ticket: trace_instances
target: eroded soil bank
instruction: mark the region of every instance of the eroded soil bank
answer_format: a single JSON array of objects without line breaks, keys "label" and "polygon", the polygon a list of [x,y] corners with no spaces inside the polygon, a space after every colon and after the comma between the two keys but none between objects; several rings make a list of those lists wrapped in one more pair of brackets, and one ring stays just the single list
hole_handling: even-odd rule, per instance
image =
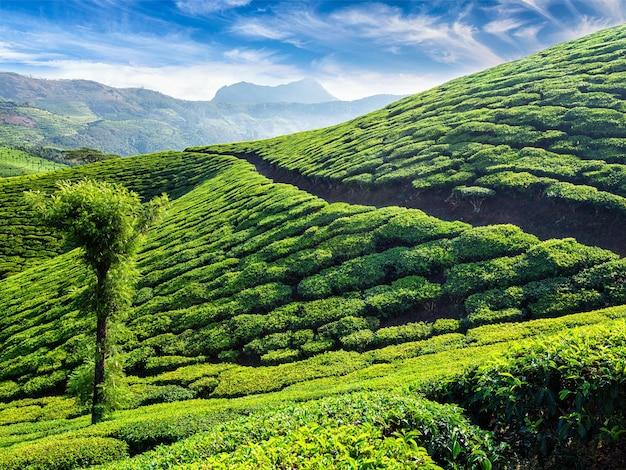
[{"label": "eroded soil bank", "polygon": [[541,196],[526,197],[515,194],[498,193],[494,198],[483,202],[478,213],[468,201],[455,204],[449,201],[450,192],[426,191],[419,193],[408,183],[401,185],[371,189],[359,189],[347,187],[340,182],[322,182],[302,175],[298,172],[282,169],[268,163],[255,154],[240,154],[236,155],[253,164],[261,174],[277,182],[290,184],[330,202],[342,202],[380,207],[394,205],[419,209],[428,214],[444,220],[458,220],[467,222],[473,225],[482,225],[512,223],[542,239],[573,237],[581,243],[611,250],[622,256],[626,255],[626,220],[620,215],[604,210],[598,210],[588,207],[575,207],[562,201],[558,201]]}]

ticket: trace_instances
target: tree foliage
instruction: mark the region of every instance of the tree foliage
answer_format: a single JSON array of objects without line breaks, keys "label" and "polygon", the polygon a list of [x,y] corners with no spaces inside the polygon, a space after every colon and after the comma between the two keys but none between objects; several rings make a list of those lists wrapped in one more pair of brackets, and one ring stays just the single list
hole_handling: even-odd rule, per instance
[{"label": "tree foliage", "polygon": [[85,301],[83,307],[86,313],[94,314],[97,320],[94,376],[93,383],[92,422],[97,422],[102,418],[104,411],[112,402],[111,394],[106,391],[106,384],[116,384],[115,378],[106,379],[106,365],[109,360],[118,368],[114,344],[108,330],[115,330],[109,323],[121,321],[132,300],[133,288],[137,275],[134,265],[134,257],[142,237],[148,228],[159,218],[168,199],[166,195],[155,198],[146,204],[142,204],[138,195],[120,185],[86,179],[75,183],[63,181],[58,184],[59,192],[48,198],[37,192],[28,192],[27,196],[45,224],[62,232],[73,246],[81,248],[86,265],[94,271],[96,281],[90,296]]},{"label": "tree foliage", "polygon": [[88,147],[83,147],[79,149],[65,150],[62,153],[66,160],[75,164],[86,164],[114,158],[119,158],[120,156],[116,154],[106,154],[97,149]]}]

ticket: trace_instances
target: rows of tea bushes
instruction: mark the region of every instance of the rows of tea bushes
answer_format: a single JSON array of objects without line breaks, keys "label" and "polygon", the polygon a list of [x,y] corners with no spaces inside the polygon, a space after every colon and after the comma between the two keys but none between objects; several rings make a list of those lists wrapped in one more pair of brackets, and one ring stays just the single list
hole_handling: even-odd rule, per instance
[{"label": "rows of tea bushes", "polygon": [[[473,227],[465,222],[441,221],[415,209],[328,203],[292,186],[273,183],[237,156],[254,155],[324,183],[340,182],[373,189],[405,183],[415,192],[435,189],[452,204],[468,203],[479,212],[483,200],[514,189],[542,204],[550,197],[623,214],[624,119],[625,27],[619,27],[444,85],[338,127],[267,141],[112,160],[56,172],[0,180],[0,400],[0,468],[74,468],[114,461],[109,468],[273,468],[301,466],[308,468],[519,468],[566,468],[578,460],[588,467],[605,461],[624,443],[624,317],[626,313],[626,262],[614,253],[569,238],[541,240],[510,224]],[[26,190],[53,191],[55,180],[89,177],[113,180],[138,192],[146,199],[166,191],[172,200],[165,218],[150,234],[136,263],[141,275],[126,327],[117,332],[128,377],[126,409],[93,427],[73,398],[63,397],[69,376],[88,357],[96,323],[77,307],[93,275],[80,265],[80,254],[37,223],[21,194]],[[422,398],[419,394],[465,407],[467,416],[452,404],[441,405]]]},{"label": "rows of tea bushes", "polygon": [[29,174],[45,172],[63,168],[68,165],[55,162],[31,155],[24,151],[5,147],[0,147],[0,177],[4,177],[19,176]]},{"label": "rows of tea bushes", "polygon": [[499,449],[486,432],[469,423],[457,407],[432,402],[393,392],[370,392],[282,406],[242,416],[232,415],[226,418],[224,412],[204,412],[214,420],[207,420],[204,431],[191,438],[132,460],[120,461],[150,430],[147,425],[158,420],[128,421],[117,424],[115,432],[100,425],[100,433],[111,434],[115,437],[83,436],[99,432],[89,428],[82,433],[71,433],[71,438],[48,437],[28,445],[17,446],[0,453],[0,463],[5,470],[20,470],[24,468],[68,469],[115,461],[109,468],[169,468],[172,463],[197,466],[182,468],[230,468],[312,468],[344,468],[350,464],[357,469],[373,465],[377,468],[418,469],[442,469],[434,463],[465,468],[490,468],[499,456]]},{"label": "rows of tea bushes", "polygon": [[[319,182],[371,188],[411,185],[413,189],[404,195],[409,198],[425,190],[436,190],[454,204],[470,202],[478,212],[482,200],[513,192],[532,199],[534,204],[548,204],[551,199],[565,201],[573,207],[585,206],[607,210],[622,217],[626,216],[626,96],[621,85],[626,77],[626,64],[622,52],[626,46],[626,27],[621,26],[553,47],[532,56],[449,82],[431,90],[406,98],[378,111],[337,126],[264,141],[227,146],[220,151],[259,156],[278,167],[296,171]],[[537,203],[534,196],[544,196]]]},{"label": "rows of tea bushes", "polygon": [[626,332],[623,321],[589,329],[572,331],[548,338],[538,338],[522,346],[514,346],[502,360],[474,366],[462,374],[433,384],[430,394],[440,400],[459,403],[482,422],[491,422],[498,438],[507,443],[514,455],[527,465],[542,468],[592,468],[597,461],[603,458],[605,469],[615,464],[624,464],[619,449],[623,449],[626,418],[625,396],[626,392]]},{"label": "rows of tea bushes", "polygon": [[220,168],[209,156],[190,153],[165,152],[163,153],[102,162],[53,172],[17,178],[0,179],[0,278],[19,272],[26,267],[36,264],[43,259],[48,259],[64,251],[56,235],[37,221],[23,196],[24,191],[31,190],[52,193],[55,189],[55,183],[60,180],[76,180],[87,177],[96,178],[118,182],[137,192],[146,200],[165,192],[174,198],[190,190]]},{"label": "rows of tea bushes", "polygon": [[[545,360],[553,364],[540,369],[543,373],[567,375],[568,382],[546,381],[557,389],[548,392],[575,405],[577,394],[584,394],[585,404],[604,400],[620,402],[620,393],[614,394],[610,390],[623,384],[622,358],[625,307],[619,307],[600,311],[519,323],[515,328],[499,325],[475,328],[467,333],[466,349],[435,350],[412,359],[407,349],[396,345],[363,368],[346,375],[339,381],[333,378],[309,380],[279,392],[226,400],[195,400],[155,405],[119,412],[96,426],[88,426],[88,417],[80,417],[73,400],[57,398],[26,399],[0,405],[0,461],[2,468],[24,468],[29,465],[63,469],[116,460],[109,468],[170,468],[173,464],[197,465],[201,462],[228,462],[228,468],[246,468],[259,457],[269,468],[294,459],[325,458],[325,465],[346,464],[352,459],[393,463],[394,456],[402,455],[404,459],[426,458],[426,452],[415,449],[422,446],[434,461],[447,468],[515,468],[518,463],[543,454],[542,460],[572,457],[571,449],[538,451],[537,432],[568,447],[568,437],[562,439],[543,430],[560,420],[575,420],[575,415],[550,418],[542,427],[523,429],[518,433],[498,432],[494,437],[469,422],[458,410],[420,399],[420,391],[440,400],[459,401],[472,411],[488,412],[481,397],[494,396],[493,407],[497,419],[508,420],[522,412],[530,416],[547,412],[541,408],[551,401],[535,401],[532,395],[541,384],[541,374],[528,374],[528,367]],[[590,437],[583,448],[611,448],[619,437],[620,407],[606,408],[602,420],[611,420],[611,427],[601,432],[596,424],[589,425]],[[510,396],[497,394],[514,393],[520,396],[519,409],[507,414],[496,407],[510,402]],[[306,452],[314,443],[322,449],[327,445],[337,445],[333,457],[320,451],[317,457]],[[194,375],[187,367],[178,372],[180,383]],[[526,369],[507,374],[502,372],[513,362]],[[475,403],[467,394],[473,386],[482,388]],[[490,362],[490,358],[508,351],[509,359]],[[163,373],[160,379],[173,381],[174,373]],[[505,380],[517,380],[520,386],[506,387]],[[169,444],[182,440],[177,444],[148,451],[159,444]],[[375,393],[351,393],[363,389],[380,390]],[[145,453],[121,462],[120,457]],[[281,370],[275,367],[271,374],[278,378]],[[468,364],[475,364],[468,372],[462,372]],[[491,422],[490,416],[477,422]],[[500,377],[501,385],[492,377]]]},{"label": "rows of tea bushes", "polygon": [[[122,344],[129,373],[149,376],[198,363],[209,363],[202,373],[181,385],[159,383],[143,388],[142,404],[201,396],[233,396],[246,394],[248,386],[264,392],[309,378],[342,375],[362,367],[357,353],[420,340],[432,340],[436,344],[458,344],[467,328],[486,324],[517,321],[621,304],[626,298],[624,279],[625,263],[609,251],[582,245],[571,239],[541,241],[510,224],[474,228],[465,223],[440,221],[417,210],[394,207],[385,208],[327,203],[293,187],[272,182],[255,172],[251,165],[233,157],[197,154],[167,155],[174,161],[187,158],[208,170],[206,180],[173,201],[161,226],[154,230],[140,255],[138,267],[142,273]],[[63,392],[69,374],[84,360],[93,334],[93,322],[78,311],[77,304],[90,274],[81,269],[77,252],[71,252],[0,281],[0,341],[0,397],[6,399]],[[221,363],[282,366],[287,380],[272,380],[262,368],[258,377],[248,371],[224,369]],[[159,161],[164,155],[127,160],[136,165],[145,160]],[[94,172],[103,164],[82,167]],[[143,182],[134,171],[135,186]],[[160,188],[175,182],[164,180]]]}]

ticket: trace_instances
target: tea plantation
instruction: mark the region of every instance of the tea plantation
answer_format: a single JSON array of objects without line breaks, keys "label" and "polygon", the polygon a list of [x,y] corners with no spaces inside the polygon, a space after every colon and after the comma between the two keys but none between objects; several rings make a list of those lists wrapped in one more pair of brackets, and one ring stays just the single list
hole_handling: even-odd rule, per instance
[{"label": "tea plantation", "polygon": [[[626,27],[617,27],[445,85],[339,126],[265,141],[200,148],[111,160],[53,172],[0,180],[0,469],[68,469],[97,465],[109,469],[204,468],[338,468],[620,468],[626,441],[626,261],[614,252],[569,237],[542,239],[511,224],[474,225],[458,220],[441,220],[415,208],[331,203],[288,184],[277,183],[260,174],[248,160],[261,159],[323,185],[343,185],[355,192],[395,190],[435,193],[450,204],[466,204],[473,211],[486,210],[480,201],[517,190],[520,203],[549,204],[555,199],[570,211],[592,211],[601,220],[623,221],[626,196],[624,95],[618,80],[626,74]],[[117,335],[127,376],[124,409],[91,426],[86,411],[66,394],[67,382],[92,353],[96,323],[79,309],[93,275],[81,266],[80,253],[38,222],[22,193],[28,189],[52,194],[57,180],[78,180],[87,177],[121,183],[148,200],[165,191],[172,201],[163,222],[150,233],[138,256],[140,276],[129,318]]]},{"label": "tea plantation", "polygon": [[412,96],[339,126],[272,139],[261,143],[243,143],[224,147],[224,152],[249,157],[260,157],[276,167],[291,170],[331,186],[344,185],[356,190],[394,188],[408,199],[421,195],[435,193],[441,198],[479,212],[481,201],[513,194],[521,196],[524,204],[531,205],[566,202],[572,210],[586,208],[623,219],[626,215],[626,120],[626,97],[623,84],[626,77],[626,27],[620,26],[574,41],[558,45],[528,57],[452,81],[429,91]]},{"label": "tea plantation", "polygon": [[23,151],[5,147],[0,147],[0,178],[4,177],[19,176],[29,174],[45,172],[63,168],[68,165],[59,163],[33,156]]}]

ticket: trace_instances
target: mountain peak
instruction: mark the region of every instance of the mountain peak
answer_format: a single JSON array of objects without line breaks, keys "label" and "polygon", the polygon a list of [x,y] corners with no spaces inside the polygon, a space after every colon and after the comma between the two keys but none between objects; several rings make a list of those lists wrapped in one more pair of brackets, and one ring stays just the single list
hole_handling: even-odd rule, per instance
[{"label": "mountain peak", "polygon": [[309,78],[305,78],[298,81],[276,86],[262,86],[247,82],[241,82],[220,88],[212,101],[219,103],[244,104],[278,103],[278,102],[293,103],[303,103],[308,104],[334,101],[338,100],[325,90],[315,79]]}]

